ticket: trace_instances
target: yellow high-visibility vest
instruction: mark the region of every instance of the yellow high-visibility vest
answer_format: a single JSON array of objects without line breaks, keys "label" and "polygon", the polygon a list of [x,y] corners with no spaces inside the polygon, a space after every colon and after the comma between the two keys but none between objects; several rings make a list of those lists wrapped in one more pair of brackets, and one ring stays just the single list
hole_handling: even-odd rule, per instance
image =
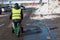
[{"label": "yellow high-visibility vest", "polygon": [[12,8],[12,20],[21,19],[21,9],[18,9]]}]

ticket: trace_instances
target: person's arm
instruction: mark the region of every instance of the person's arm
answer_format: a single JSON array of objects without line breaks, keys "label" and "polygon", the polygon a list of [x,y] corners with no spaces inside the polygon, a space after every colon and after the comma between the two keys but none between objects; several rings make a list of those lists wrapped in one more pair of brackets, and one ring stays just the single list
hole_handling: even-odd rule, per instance
[{"label": "person's arm", "polygon": [[23,11],[21,11],[21,20],[23,20]]},{"label": "person's arm", "polygon": [[10,14],[9,18],[10,20],[9,21],[11,26],[12,24],[12,10],[10,10]]},{"label": "person's arm", "polygon": [[10,10],[10,21],[12,18],[12,10]]}]

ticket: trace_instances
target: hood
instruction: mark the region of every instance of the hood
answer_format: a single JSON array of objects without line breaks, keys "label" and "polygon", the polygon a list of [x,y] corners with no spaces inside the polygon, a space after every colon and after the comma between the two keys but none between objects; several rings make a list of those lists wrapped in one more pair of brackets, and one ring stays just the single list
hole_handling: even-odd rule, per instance
[{"label": "hood", "polygon": [[13,7],[16,9],[20,9],[20,7],[18,6]]}]

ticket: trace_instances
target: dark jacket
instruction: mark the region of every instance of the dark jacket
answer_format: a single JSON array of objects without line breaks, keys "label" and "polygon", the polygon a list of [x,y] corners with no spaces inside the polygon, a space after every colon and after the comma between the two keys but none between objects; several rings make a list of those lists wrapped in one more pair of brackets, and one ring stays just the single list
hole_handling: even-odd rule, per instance
[{"label": "dark jacket", "polygon": [[[23,12],[21,10],[21,21],[23,18]],[[19,9],[21,8],[18,6],[13,7],[18,10]],[[12,11],[11,9],[10,19],[12,19]]]}]

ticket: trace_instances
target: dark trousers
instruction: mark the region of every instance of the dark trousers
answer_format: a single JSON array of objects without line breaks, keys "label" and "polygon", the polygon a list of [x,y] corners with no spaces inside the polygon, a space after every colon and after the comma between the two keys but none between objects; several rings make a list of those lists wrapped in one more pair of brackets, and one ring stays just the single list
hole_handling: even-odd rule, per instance
[{"label": "dark trousers", "polygon": [[17,26],[18,22],[19,23],[22,34],[23,32],[23,28],[21,24],[21,20],[13,20],[14,25]]}]

